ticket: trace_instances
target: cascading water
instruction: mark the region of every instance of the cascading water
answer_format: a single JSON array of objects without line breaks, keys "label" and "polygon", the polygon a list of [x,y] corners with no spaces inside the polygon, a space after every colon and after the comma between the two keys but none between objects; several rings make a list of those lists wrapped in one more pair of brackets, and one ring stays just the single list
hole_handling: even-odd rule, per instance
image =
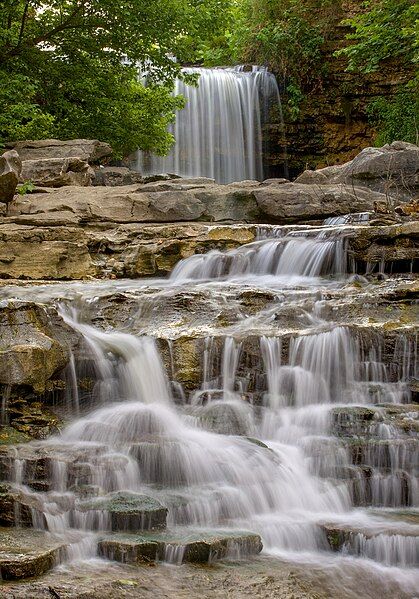
[{"label": "cascading water", "polygon": [[[350,279],[350,268],[342,229],[320,231],[287,231],[234,250],[191,257],[179,263],[168,280],[152,296],[155,301],[175,296],[179,302],[187,301],[187,293],[197,289],[218,295],[231,286],[244,294],[257,283],[256,293],[269,292],[276,298],[274,304],[254,314],[242,313],[237,323],[206,339],[202,346],[201,383],[175,396],[167,374],[156,341],[149,336],[102,330],[78,320],[77,313],[61,308],[63,319],[83,337],[95,367],[97,407],[85,414],[81,395],[75,392],[68,403],[81,413],[58,437],[18,448],[11,457],[11,479],[30,504],[35,525],[65,536],[68,559],[94,554],[100,536],[113,530],[131,531],[154,526],[148,519],[119,521],[109,508],[113,501],[145,501],[166,512],[168,530],[191,534],[204,530],[247,531],[261,535],[265,551],[288,560],[324,561],[332,548],[339,551],[337,559],[363,558],[372,564],[383,564],[395,576],[417,564],[419,527],[401,518],[398,510],[412,515],[419,504],[417,439],[409,431],[409,421],[385,421],[389,404],[395,412],[410,401],[409,378],[416,375],[416,337],[402,335],[392,344],[393,358],[378,335],[334,322],[324,304],[328,291],[343,289]],[[31,469],[36,458],[50,461],[50,484],[47,491],[33,488]],[[186,544],[167,542],[161,558],[180,564],[185,556]],[[170,340],[169,376],[176,377],[176,337]],[[287,312],[287,329],[275,317],[290,306],[299,330],[291,327],[291,318]],[[77,380],[77,359],[70,363],[69,381]]]},{"label": "cascading water", "polygon": [[250,179],[259,180],[264,179],[263,154],[263,125],[268,122],[271,108],[276,108],[278,115],[282,115],[278,87],[274,76],[262,67],[255,67],[250,71],[239,67],[222,69],[190,68],[184,69],[185,73],[199,76],[197,87],[187,85],[181,80],[176,81],[174,93],[186,98],[186,106],[177,113],[176,120],[170,131],[175,136],[175,144],[171,153],[163,158],[143,152],[138,153],[136,167],[143,174],[172,173],[186,177],[203,176],[213,178],[218,182],[225,183]]}]

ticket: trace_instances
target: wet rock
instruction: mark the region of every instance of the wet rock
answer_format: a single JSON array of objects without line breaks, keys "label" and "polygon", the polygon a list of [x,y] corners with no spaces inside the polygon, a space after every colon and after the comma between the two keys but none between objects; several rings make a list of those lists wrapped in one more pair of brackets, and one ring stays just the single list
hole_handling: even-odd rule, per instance
[{"label": "wet rock", "polygon": [[62,426],[62,423],[56,414],[49,410],[39,402],[28,403],[27,401],[23,400],[17,402],[8,402],[7,411],[9,417],[9,421],[12,427],[24,437],[28,437],[32,439],[45,439],[54,434],[57,434]]},{"label": "wet rock", "polygon": [[85,502],[80,502],[76,508],[80,511],[104,511],[110,514],[111,528],[114,531],[126,531],[155,530],[164,529],[166,526],[167,509],[156,500],[148,496],[136,493],[126,492],[116,492],[104,497],[100,497],[89,500]]},{"label": "wet rock", "polygon": [[344,547],[349,554],[357,554],[363,557],[369,557],[362,553],[362,544],[358,542],[356,537],[360,537],[364,540],[370,540],[379,537],[391,537],[395,536],[408,537],[414,539],[419,537],[419,528],[397,526],[387,524],[383,521],[367,528],[358,527],[344,524],[323,524],[321,527],[325,534],[330,547],[334,551],[341,551]]},{"label": "wet rock", "polygon": [[[31,436],[30,436],[15,429],[14,427],[6,425],[0,425],[0,446],[20,444],[21,443],[25,443],[31,440]],[[0,458],[0,481],[2,478],[1,473],[2,475],[3,466],[1,456]]]},{"label": "wet rock", "polygon": [[64,543],[50,534],[39,531],[29,531],[21,529],[2,529],[0,532],[0,576],[3,581],[12,580],[18,580],[38,576],[46,572],[52,568],[59,562],[60,556],[64,550]]},{"label": "wet rock", "polygon": [[19,306],[9,305],[0,310],[0,384],[9,386],[26,385],[39,392],[44,391],[47,381],[68,363],[68,349],[58,340],[45,311],[42,307],[31,304],[24,304]]},{"label": "wet rock", "polygon": [[216,433],[228,435],[244,435],[248,434],[249,426],[251,421],[248,407],[243,401],[243,405],[237,402],[238,406],[222,401],[220,402],[210,402],[203,410],[200,419],[204,427]]},{"label": "wet rock", "polygon": [[69,158],[49,158],[29,160],[22,161],[22,170],[20,178],[21,182],[30,181],[36,186],[58,188],[65,186],[70,186],[74,185],[81,186],[90,186],[94,175],[93,171],[88,162],[77,157],[71,157]]},{"label": "wet rock", "polygon": [[235,531],[228,532],[222,531],[215,531],[208,533],[178,532],[174,531],[155,535],[115,535],[106,537],[100,541],[98,547],[99,555],[118,561],[126,563],[140,563],[146,561],[167,560],[178,564],[186,562],[199,563],[208,563],[216,559],[222,559],[229,556],[242,557],[258,554],[262,549],[262,543],[259,535],[247,532]]},{"label": "wet rock", "polygon": [[20,490],[16,489],[11,484],[1,483],[0,486],[0,526],[7,527],[17,527],[32,527],[32,513],[31,509],[33,506],[30,501],[28,501]]},{"label": "wet rock", "polygon": [[22,161],[31,160],[78,157],[80,159],[91,163],[95,163],[111,155],[112,149],[109,144],[95,140],[78,139],[72,140],[66,140],[47,139],[43,140],[11,142],[6,144],[6,147],[16,150]]},{"label": "wet rock", "polygon": [[3,153],[0,157],[0,202],[6,205],[12,201],[16,190],[22,168],[22,164],[19,156],[16,151],[11,150]]},{"label": "wet rock", "polygon": [[375,263],[394,263],[395,268],[397,268],[397,262],[404,261],[406,270],[410,272],[411,262],[419,258],[419,220],[387,226],[364,227],[348,238],[348,243],[350,255],[360,264]]}]

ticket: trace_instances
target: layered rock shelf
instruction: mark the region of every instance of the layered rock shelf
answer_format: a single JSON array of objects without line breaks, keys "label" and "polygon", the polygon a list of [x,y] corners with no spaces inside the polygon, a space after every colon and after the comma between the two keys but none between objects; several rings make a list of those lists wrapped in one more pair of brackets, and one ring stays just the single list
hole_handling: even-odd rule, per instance
[{"label": "layered rock shelf", "polygon": [[[398,143],[379,149],[366,149],[348,165],[303,173],[295,183],[285,180],[247,181],[220,186],[207,178],[187,179],[166,175],[148,179],[132,171],[99,166],[110,150],[95,140],[57,141],[19,143],[7,151],[18,164],[13,183],[32,167],[37,169],[32,192],[4,199],[0,227],[0,572],[4,581],[41,575],[58,563],[97,555],[130,568],[151,564],[207,564],[217,560],[254,559],[260,552],[287,555],[304,550],[323,559],[327,552],[379,563],[409,572],[417,560],[417,473],[419,416],[418,399],[418,205],[416,197],[419,147]],[[390,164],[396,165],[391,181],[382,182]]]}]

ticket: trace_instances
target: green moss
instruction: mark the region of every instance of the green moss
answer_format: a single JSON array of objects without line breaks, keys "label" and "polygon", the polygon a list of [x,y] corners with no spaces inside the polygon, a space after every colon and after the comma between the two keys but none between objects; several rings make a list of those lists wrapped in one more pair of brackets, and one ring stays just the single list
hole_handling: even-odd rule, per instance
[{"label": "green moss", "polygon": [[12,445],[16,444],[25,443],[31,440],[31,438],[27,433],[21,432],[10,426],[2,426],[0,429],[0,445]]}]

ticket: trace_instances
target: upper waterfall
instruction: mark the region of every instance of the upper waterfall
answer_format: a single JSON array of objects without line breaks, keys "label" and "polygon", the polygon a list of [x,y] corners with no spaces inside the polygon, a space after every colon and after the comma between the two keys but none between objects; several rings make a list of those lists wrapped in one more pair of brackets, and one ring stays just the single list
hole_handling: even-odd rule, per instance
[{"label": "upper waterfall", "polygon": [[204,176],[214,178],[217,182],[224,183],[249,179],[263,179],[263,150],[262,127],[269,117],[270,107],[275,105],[280,108],[280,96],[275,76],[262,67],[253,67],[250,72],[241,67],[233,68],[184,68],[185,73],[199,75],[197,87],[188,85],[182,81],[176,80],[174,93],[183,95],[186,100],[186,107],[177,113],[175,124],[170,129],[176,140],[171,153],[164,158],[143,152],[138,152],[136,168],[143,174],[168,172],[188,177]]}]

